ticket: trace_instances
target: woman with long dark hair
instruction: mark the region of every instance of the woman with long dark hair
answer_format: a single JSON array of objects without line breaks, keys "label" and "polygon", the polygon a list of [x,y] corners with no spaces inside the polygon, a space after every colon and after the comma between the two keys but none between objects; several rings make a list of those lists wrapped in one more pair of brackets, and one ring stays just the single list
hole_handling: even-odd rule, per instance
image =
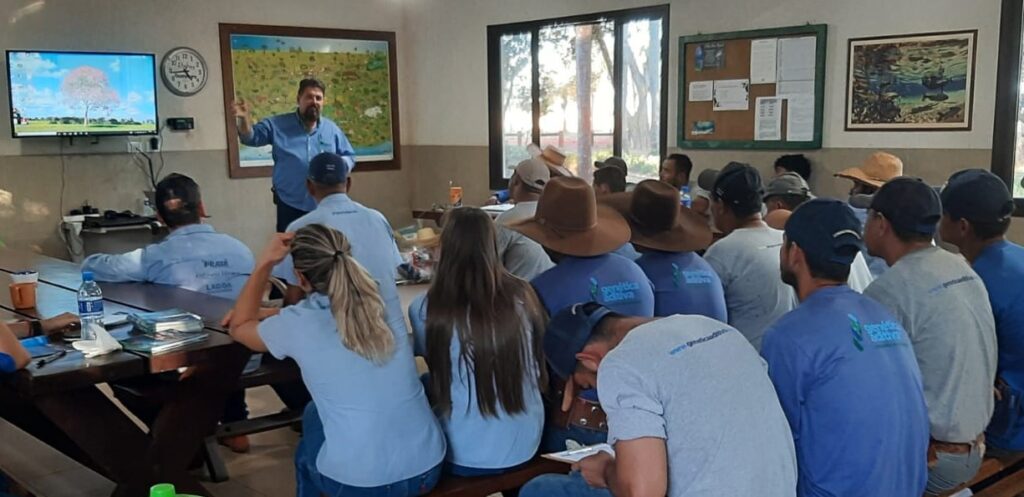
[{"label": "woman with long dark hair", "polygon": [[[266,249],[241,294],[230,319],[230,336],[255,351],[269,352],[279,359],[289,357],[295,360],[314,402],[309,403],[303,418],[303,437],[296,452],[297,497],[384,495],[410,497],[426,494],[437,484],[446,446],[440,427],[431,412],[418,377],[405,330],[389,327],[384,318],[384,305],[375,280],[353,256],[350,243],[341,232],[317,223],[298,230],[295,234],[278,234]],[[301,286],[307,298],[260,323],[259,310],[263,290],[272,268],[290,254]]]},{"label": "woman with long dark hair", "polygon": [[506,271],[498,256],[494,224],[486,213],[476,207],[452,210],[446,217],[441,237],[440,256],[429,292],[412,303],[409,311],[418,353],[424,356],[429,369],[428,395],[447,435],[449,445],[446,470],[461,477],[503,473],[528,461],[535,455],[541,439],[544,417],[541,389],[547,382],[543,354],[543,333],[546,320],[542,305],[530,285]]}]

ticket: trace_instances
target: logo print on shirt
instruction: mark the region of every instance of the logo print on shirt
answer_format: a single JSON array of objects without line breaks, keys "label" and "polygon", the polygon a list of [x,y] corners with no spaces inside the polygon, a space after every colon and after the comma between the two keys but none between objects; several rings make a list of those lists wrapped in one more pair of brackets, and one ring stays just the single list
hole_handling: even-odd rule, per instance
[{"label": "logo print on shirt", "polygon": [[680,269],[678,265],[672,262],[672,276],[673,284],[676,288],[680,288],[680,279],[681,273]]},{"label": "logo print on shirt", "polygon": [[227,259],[223,259],[219,260],[203,260],[203,268],[219,268],[228,267],[229,264]]},{"label": "logo print on shirt", "polygon": [[860,351],[864,350],[862,342],[864,337],[863,334],[863,329],[861,324],[857,318],[850,313],[848,316],[851,322],[851,326],[852,340],[855,347]]},{"label": "logo print on shirt", "polygon": [[599,284],[595,278],[591,277],[590,280],[590,285],[589,289],[591,297],[594,302],[599,302]]},{"label": "logo print on shirt", "polygon": [[594,277],[590,278],[589,292],[593,301],[603,304],[609,304],[633,302],[637,300],[636,291],[640,288],[638,283],[635,282],[625,281],[602,286]]}]

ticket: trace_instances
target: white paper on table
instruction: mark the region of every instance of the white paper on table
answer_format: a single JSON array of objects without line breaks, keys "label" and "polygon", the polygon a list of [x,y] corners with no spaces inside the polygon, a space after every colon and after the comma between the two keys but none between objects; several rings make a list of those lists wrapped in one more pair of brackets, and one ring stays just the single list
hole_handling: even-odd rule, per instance
[{"label": "white paper on table", "polygon": [[787,110],[787,133],[786,140],[792,142],[805,142],[814,140],[815,116],[815,108],[813,95],[795,95],[787,98],[788,103]]},{"label": "white paper on table", "polygon": [[573,464],[587,457],[593,456],[600,452],[605,452],[613,456],[616,454],[612,446],[606,443],[593,445],[554,453],[542,454],[542,457],[557,461]]},{"label": "white paper on table", "polygon": [[781,81],[777,83],[775,96],[780,97],[788,97],[798,95],[809,95],[813,96],[815,92],[814,81]]},{"label": "white paper on table", "polygon": [[713,111],[722,111],[749,110],[749,80],[745,79],[738,79],[734,80],[718,80],[714,81]]},{"label": "white paper on table", "polygon": [[755,104],[755,141],[768,141],[781,140],[781,111],[783,99],[778,97],[757,97]]},{"label": "white paper on table", "polygon": [[750,83],[755,84],[772,83],[776,82],[777,72],[777,52],[778,38],[754,40],[751,43]]},{"label": "white paper on table", "polygon": [[695,81],[690,83],[688,100],[691,102],[701,102],[712,101],[713,95],[714,81]]},{"label": "white paper on table", "polygon": [[803,81],[815,79],[816,50],[817,38],[812,36],[811,37],[789,38],[783,38],[778,40],[777,81]]}]

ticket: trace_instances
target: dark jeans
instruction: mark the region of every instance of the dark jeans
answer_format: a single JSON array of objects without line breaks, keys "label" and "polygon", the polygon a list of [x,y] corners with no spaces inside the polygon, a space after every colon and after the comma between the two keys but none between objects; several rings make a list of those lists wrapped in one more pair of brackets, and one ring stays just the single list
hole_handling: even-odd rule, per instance
[{"label": "dark jeans", "polygon": [[324,495],[331,497],[413,497],[426,494],[436,486],[441,474],[441,463],[420,475],[408,479],[377,487],[356,487],[343,484],[321,474],[316,466],[317,456],[325,441],[324,429],[314,403],[310,403],[303,416],[304,433],[296,451],[295,460],[297,488],[296,497],[320,497]]},{"label": "dark jeans", "polygon": [[288,226],[294,221],[308,213],[308,212],[293,207],[287,204],[280,199],[275,192],[273,195],[273,200],[276,207],[277,218],[276,225],[276,231],[282,233],[286,231]]},{"label": "dark jeans", "polygon": [[475,468],[457,465],[449,462],[444,462],[443,471],[444,474],[458,477],[469,477],[492,476],[512,472],[527,466],[531,461],[526,462],[515,466],[504,468]]}]

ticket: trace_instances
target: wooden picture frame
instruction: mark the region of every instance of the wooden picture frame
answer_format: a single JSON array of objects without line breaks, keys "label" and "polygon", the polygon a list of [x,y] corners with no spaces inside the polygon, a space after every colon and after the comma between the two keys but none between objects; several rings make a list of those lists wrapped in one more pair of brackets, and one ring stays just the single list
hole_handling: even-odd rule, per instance
[{"label": "wooden picture frame", "polygon": [[849,39],[848,46],[845,118],[845,131],[970,131],[972,127],[978,29]]},{"label": "wooden picture frame", "polygon": [[[250,149],[239,142],[232,105],[238,94],[254,103],[253,118],[256,122],[263,118],[294,110],[298,82],[305,77],[317,77],[327,86],[323,116],[333,119],[346,134],[356,150],[357,164],[355,171],[398,170],[401,164],[396,41],[395,32],[220,23],[219,27],[223,94],[230,178],[269,177],[273,169],[268,148]],[[351,100],[354,91],[361,93],[360,100]],[[383,78],[382,69],[387,69],[385,89]],[[236,72],[245,59],[245,70]]]}]

